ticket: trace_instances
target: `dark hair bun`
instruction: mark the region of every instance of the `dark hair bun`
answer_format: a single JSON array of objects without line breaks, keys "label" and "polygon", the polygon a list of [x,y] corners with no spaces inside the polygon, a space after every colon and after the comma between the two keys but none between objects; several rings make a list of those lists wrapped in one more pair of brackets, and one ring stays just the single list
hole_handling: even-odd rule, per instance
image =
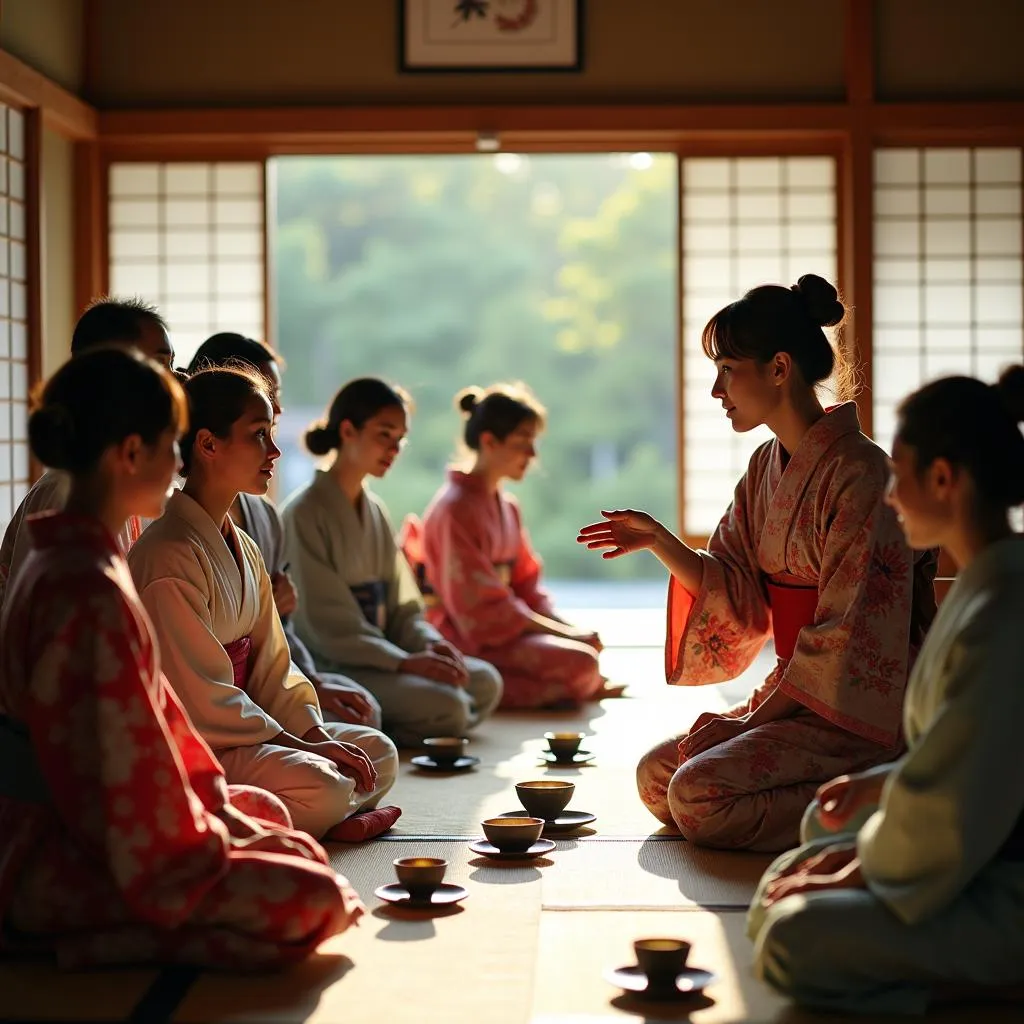
[{"label": "dark hair bun", "polygon": [[314,456],[324,456],[338,447],[338,433],[329,429],[326,425],[321,424],[310,428],[306,433],[304,439],[307,450]]},{"label": "dark hair bun", "polygon": [[41,406],[30,415],[28,426],[28,432],[31,449],[42,464],[53,469],[66,470],[71,469],[77,461],[74,454],[75,428],[71,411],[59,403],[49,403]]},{"label": "dark hair bun", "polygon": [[1018,424],[1024,422],[1024,366],[1018,364],[1010,366],[1003,370],[995,387],[997,393],[1003,405]]},{"label": "dark hair bun", "polygon": [[822,277],[814,274],[802,275],[792,289],[800,296],[812,321],[822,327],[837,326],[844,318],[847,310],[839,299],[837,289]]},{"label": "dark hair bun", "polygon": [[463,412],[471,415],[478,405],[483,395],[482,389],[476,387],[468,387],[459,392],[456,397],[456,406]]}]

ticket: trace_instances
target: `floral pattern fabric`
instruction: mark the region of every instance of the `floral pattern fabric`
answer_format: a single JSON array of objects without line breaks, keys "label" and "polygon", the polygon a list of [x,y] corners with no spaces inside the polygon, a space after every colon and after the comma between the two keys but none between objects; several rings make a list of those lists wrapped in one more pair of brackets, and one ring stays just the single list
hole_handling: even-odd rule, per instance
[{"label": "floral pattern fabric", "polygon": [[487,660],[501,672],[504,682],[502,708],[537,708],[561,700],[585,701],[603,686],[596,652],[587,644],[529,631],[532,613],[556,618],[556,611],[541,584],[542,563],[531,544],[516,500],[502,491],[491,492],[476,476],[450,470],[448,481],[428,506],[422,525],[422,544],[415,523],[408,524],[406,554],[414,564],[422,559],[426,579],[436,599],[427,609],[428,620],[460,650]]},{"label": "floral pattern fabric", "polygon": [[287,828],[288,814],[275,798],[255,790],[228,790],[220,765],[192,725],[161,672],[151,627],[115,541],[95,522],[59,513],[29,520],[36,548],[9,594],[0,634],[0,711],[26,727],[52,797],[48,803],[31,804],[0,798],[0,919],[6,944],[53,949],[64,966],[160,961],[247,968],[293,962],[358,919],[364,909],[349,885],[328,867],[325,852],[310,837]]}]

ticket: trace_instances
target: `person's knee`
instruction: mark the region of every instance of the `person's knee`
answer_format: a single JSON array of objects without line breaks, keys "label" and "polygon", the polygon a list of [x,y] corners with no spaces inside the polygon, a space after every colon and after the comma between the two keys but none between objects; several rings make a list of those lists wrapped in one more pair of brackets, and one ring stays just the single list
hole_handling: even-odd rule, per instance
[{"label": "person's knee", "polygon": [[292,819],[285,803],[275,794],[255,786],[240,784],[233,784],[228,786],[230,804],[245,815],[287,828],[293,828]]},{"label": "person's knee", "polygon": [[426,736],[463,735],[469,730],[472,719],[470,698],[463,690],[437,684],[430,687],[429,691],[418,693],[415,702],[411,701],[406,705],[392,710],[384,724],[387,733],[401,747],[419,747]]},{"label": "person's knee", "polygon": [[816,923],[813,903],[809,903],[800,897],[788,897],[768,909],[755,942],[754,971],[759,978],[783,994],[792,995],[811,983],[820,990],[828,973],[821,961],[822,937]]},{"label": "person's knee", "polygon": [[580,645],[579,647],[565,652],[567,656],[566,669],[566,676],[569,681],[569,688],[573,697],[584,700],[596,693],[603,685],[597,653],[591,649]]},{"label": "person's knee", "polygon": [[729,812],[733,802],[731,797],[722,793],[703,766],[688,762],[677,769],[668,785],[667,796],[671,815],[680,832],[688,841],[698,845],[729,849],[745,846],[748,840],[749,823],[745,823]]},{"label": "person's knee", "polygon": [[504,686],[502,676],[495,666],[479,659],[470,659],[467,664],[469,671],[468,691],[476,710],[477,718],[485,718],[500,704]]},{"label": "person's knee", "polygon": [[290,807],[295,828],[319,839],[334,825],[348,817],[353,811],[353,798],[356,784],[353,778],[343,774],[334,763],[324,758],[317,757],[293,767],[291,774],[291,794],[281,791]]},{"label": "person's knee", "polygon": [[637,790],[641,800],[647,808],[659,821],[670,827],[675,827],[668,803],[667,788],[674,769],[667,748],[676,749],[674,741],[668,741],[653,748],[643,755],[637,766],[636,773]]}]

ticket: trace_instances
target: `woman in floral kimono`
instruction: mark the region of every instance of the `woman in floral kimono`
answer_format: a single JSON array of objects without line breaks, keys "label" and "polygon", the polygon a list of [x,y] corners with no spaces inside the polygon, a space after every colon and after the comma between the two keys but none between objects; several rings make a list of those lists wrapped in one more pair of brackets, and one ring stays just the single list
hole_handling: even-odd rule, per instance
[{"label": "woman in floral kimono", "polygon": [[228,789],[223,771],[192,725],[161,672],[155,638],[115,539],[130,516],[158,516],[178,463],[177,438],[186,423],[186,400],[173,376],[136,354],[113,348],[86,353],[65,365],[47,385],[28,425],[32,451],[41,462],[71,476],[65,509],[29,518],[34,547],[9,593],[0,627],[0,714],[29,737],[46,789],[34,802],[0,796],[0,947],[55,952],[63,967],[146,962],[179,962],[211,967],[255,968],[297,961],[359,917],[363,908],[345,881],[329,869],[324,851],[309,837],[290,829],[287,811],[267,792]]},{"label": "woman in floral kimono", "polygon": [[1024,996],[1024,774],[1020,767],[1020,724],[1024,716],[1024,540],[1011,529],[1008,511],[1024,501],[1024,366],[1007,370],[994,388],[964,376],[933,381],[908,398],[899,411],[889,501],[899,514],[909,543],[917,547],[941,545],[959,569],[921,651],[908,686],[904,723],[909,752],[887,768],[837,779],[820,790],[818,825],[834,832],[784,855],[767,871],[750,910],[749,931],[756,944],[756,970],[767,983],[807,1006],[872,1014],[924,1012],[930,1003],[951,997]]},{"label": "woman in floral kimono", "polygon": [[[284,529],[278,509],[266,496],[240,492],[229,510],[232,521],[256,542],[273,585],[273,596],[284,630],[293,664],[315,686],[325,720],[381,728],[382,718],[380,706],[368,690],[343,675],[318,671],[309,650],[296,632],[294,618],[299,599],[285,555]],[[222,332],[209,337],[195,353],[187,372],[192,375],[202,369],[228,365],[249,365],[267,380],[275,425],[282,412],[280,403],[282,359],[273,349],[261,342],[236,333]]]},{"label": "woman in floral kimono", "polygon": [[333,399],[325,421],[306,432],[306,446],[313,455],[334,457],[309,485],[289,498],[282,511],[286,532],[286,548],[300,597],[295,617],[298,633],[309,647],[320,669],[350,676],[372,692],[382,708],[384,728],[401,746],[416,746],[427,736],[462,735],[490,714],[501,697],[501,679],[494,667],[479,659],[465,656],[424,618],[424,603],[411,569],[398,548],[384,503],[366,485],[366,477],[384,477],[401,450],[408,430],[409,396],[376,378],[362,378],[346,384]]},{"label": "woman in floral kimono", "polygon": [[421,562],[425,581],[433,596],[426,615],[444,637],[464,651],[483,658],[500,670],[504,683],[503,708],[531,708],[572,705],[603,695],[598,656],[601,646],[598,634],[578,629],[559,617],[540,582],[541,564],[523,524],[518,502],[501,487],[504,480],[522,480],[536,454],[535,443],[545,423],[545,410],[525,385],[496,385],[483,392],[473,387],[457,395],[456,405],[465,414],[464,443],[473,460],[467,470],[450,469],[447,484],[434,496],[421,525],[413,518],[406,520],[406,555],[421,547],[421,557],[410,562]]},{"label": "woman in floral kimono", "polygon": [[397,778],[397,751],[386,735],[366,726],[324,722],[313,684],[294,667],[273,598],[271,581],[255,543],[227,515],[239,491],[265,493],[279,454],[272,435],[273,408],[265,380],[244,368],[214,368],[194,374],[185,385],[190,405],[190,427],[182,446],[184,485],[169,499],[164,515],[148,527],[129,555],[129,564],[141,598],[154,621],[168,678],[194,723],[221,761],[229,781],[269,790],[284,802],[296,827],[318,838],[347,842],[368,838],[390,827],[401,813],[394,807],[376,807]]},{"label": "woman in floral kimono", "polygon": [[666,674],[671,684],[697,685],[727,681],[747,668],[772,634],[778,661],[766,681],[748,700],[724,714],[701,714],[688,732],[672,738],[647,754],[638,767],[638,791],[651,812],[690,840],[710,846],[778,852],[797,843],[801,817],[821,781],[893,759],[900,746],[900,712],[910,664],[934,613],[933,557],[914,557],[884,499],[889,460],[861,431],[853,402],[823,410],[814,389],[833,375],[837,360],[822,327],[840,324],[845,312],[832,285],[810,274],[793,287],[760,286],[716,314],[704,329],[703,344],[719,371],[712,391],[737,432],[767,424],[776,437],[756,450],[706,551],[692,550],[644,512],[605,512],[605,521],[583,528],[579,540],[609,557],[650,549],[670,570]]}]

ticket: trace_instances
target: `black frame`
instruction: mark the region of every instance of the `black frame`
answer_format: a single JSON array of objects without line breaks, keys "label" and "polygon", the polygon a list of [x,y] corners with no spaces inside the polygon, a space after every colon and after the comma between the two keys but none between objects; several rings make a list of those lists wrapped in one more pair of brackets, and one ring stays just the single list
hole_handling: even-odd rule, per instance
[{"label": "black frame", "polygon": [[571,65],[529,65],[523,66],[515,65],[499,66],[479,65],[451,66],[447,65],[429,66],[414,66],[406,63],[406,26],[407,0],[397,0],[397,62],[399,72],[410,74],[489,74],[518,73],[551,74],[580,73],[584,68],[584,0],[575,0],[575,14],[576,18],[575,31],[575,62]]}]

